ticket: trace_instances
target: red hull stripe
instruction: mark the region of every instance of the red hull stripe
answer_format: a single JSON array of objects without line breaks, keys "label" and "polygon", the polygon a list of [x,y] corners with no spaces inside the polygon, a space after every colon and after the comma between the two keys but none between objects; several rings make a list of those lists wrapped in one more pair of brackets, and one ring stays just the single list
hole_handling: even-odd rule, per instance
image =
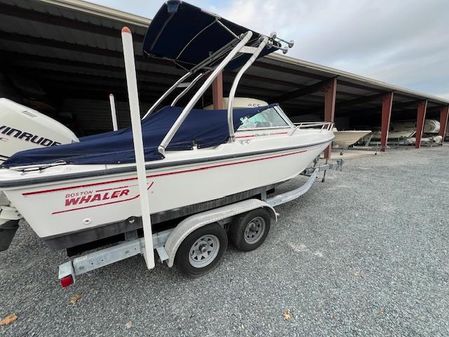
[{"label": "red hull stripe", "polygon": [[134,185],[126,185],[117,187],[102,189],[96,190],[96,192],[101,192],[114,190],[128,188],[132,186],[136,186]]},{"label": "red hull stripe", "polygon": [[33,195],[38,194],[47,193],[71,189],[88,187],[93,186],[103,185],[112,183],[123,182],[132,180],[136,180],[138,178],[127,178],[125,179],[121,179],[103,182],[89,184],[79,185],[75,186],[58,188],[54,189],[44,190],[32,192],[27,192],[21,194],[24,196]]},{"label": "red hull stripe", "polygon": [[179,174],[199,171],[211,169],[221,167],[230,166],[247,163],[254,162],[283,157],[289,156],[305,152],[308,150],[302,150],[300,151],[293,152],[291,153],[278,155],[267,157],[261,158],[257,158],[243,161],[226,163],[215,165],[208,166],[191,169],[184,170],[164,173],[152,175],[147,176],[147,178],[151,178],[163,176]]},{"label": "red hull stripe", "polygon": [[[272,159],[289,156],[301,153],[307,152],[309,150],[301,150],[293,152],[284,154],[274,155],[266,157],[252,159],[236,162],[223,163],[219,164],[201,167],[190,169],[183,170],[150,175],[147,176],[147,178],[153,178],[163,176],[178,174],[193,172],[211,169],[221,167],[230,166],[260,161]],[[89,184],[79,185],[67,187],[29,192],[22,193],[23,196],[26,196],[38,194],[49,193],[58,191],[75,189],[101,185],[128,181],[133,180],[137,180],[137,176],[132,178],[128,178],[108,181]]]},{"label": "red hull stripe", "polygon": [[[74,208],[71,209],[58,211],[52,212],[52,215],[69,212],[83,209],[92,208],[118,203],[123,202],[130,201],[138,198],[140,194],[137,194],[136,196],[129,198],[126,199],[113,201],[101,204],[95,205],[86,206]],[[147,189],[148,190],[153,186],[154,182],[151,182],[151,183]]]},{"label": "red hull stripe", "polygon": [[259,135],[255,134],[247,135],[238,136],[234,137],[237,139],[244,138],[251,138],[263,136],[281,135],[288,134],[288,132],[287,132],[279,132],[275,133],[265,134]]}]

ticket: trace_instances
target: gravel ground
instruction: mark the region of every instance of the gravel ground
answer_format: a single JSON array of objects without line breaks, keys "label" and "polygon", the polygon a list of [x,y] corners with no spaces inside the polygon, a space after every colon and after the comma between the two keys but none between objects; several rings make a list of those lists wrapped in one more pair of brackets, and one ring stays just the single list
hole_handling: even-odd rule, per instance
[{"label": "gravel ground", "polygon": [[[449,243],[449,146],[416,150],[397,150],[381,155],[347,160],[343,172],[329,173],[325,184],[318,183],[301,199],[278,208],[281,218],[273,227],[265,243],[257,251],[242,253],[230,248],[219,268],[202,278],[191,280],[181,276],[175,271],[159,264],[154,271],[146,271],[142,257],[135,257],[80,277],[77,284],[65,290],[58,286],[57,266],[66,260],[63,253],[50,250],[27,227],[20,228],[10,249],[0,254],[0,317],[16,312],[18,319],[10,325],[0,327],[0,335],[13,336],[176,336],[449,336]],[[76,304],[70,304],[69,300],[75,293],[82,296]],[[291,320],[284,320],[283,313],[288,308]]]}]

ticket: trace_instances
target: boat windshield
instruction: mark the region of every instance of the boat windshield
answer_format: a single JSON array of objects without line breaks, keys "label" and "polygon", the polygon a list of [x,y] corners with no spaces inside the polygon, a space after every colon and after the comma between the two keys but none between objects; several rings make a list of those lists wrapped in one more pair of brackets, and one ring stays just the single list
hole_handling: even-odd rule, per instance
[{"label": "boat windshield", "polygon": [[290,127],[290,126],[287,122],[279,113],[273,106],[260,112],[251,117],[243,117],[240,119],[241,125],[237,131],[242,131],[252,129],[271,128],[275,128]]}]

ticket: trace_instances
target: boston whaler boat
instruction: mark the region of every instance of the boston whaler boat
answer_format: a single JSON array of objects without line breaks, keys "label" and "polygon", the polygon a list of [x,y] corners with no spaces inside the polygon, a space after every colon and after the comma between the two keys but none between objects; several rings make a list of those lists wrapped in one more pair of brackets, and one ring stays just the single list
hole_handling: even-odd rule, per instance
[{"label": "boston whaler boat", "polygon": [[[332,123],[305,123],[295,126],[276,103],[248,108],[235,108],[233,102],[240,78],[257,58],[278,50],[285,51],[294,44],[274,36],[262,35],[184,2],[168,1],[160,9],[148,28],[143,47],[145,55],[171,60],[187,71],[147,112],[141,122],[143,145],[139,153],[142,136],[138,121],[130,128],[82,138],[78,142],[18,152],[5,161],[0,172],[0,191],[4,194],[0,217],[3,250],[8,249],[19,220],[24,219],[42,240],[53,248],[66,249],[72,254],[82,252],[85,245],[116,237],[120,244],[75,259],[60,267],[61,282],[65,285],[73,283],[74,276],[142,252],[149,268],[153,268],[153,245],[162,260],[172,266],[174,262],[187,274],[196,276],[214,267],[227,245],[226,229],[236,247],[245,250],[254,249],[263,242],[268,231],[270,218],[277,218],[273,206],[293,199],[292,195],[282,199],[267,199],[267,194],[280,183],[295,177],[306,169],[333,140]],[[196,104],[222,70],[239,69],[230,91],[226,110],[196,109]],[[131,111],[134,118],[139,115],[131,32],[125,27],[122,34]],[[175,104],[196,85],[201,85],[184,108]],[[159,107],[176,88],[183,89],[167,106]],[[177,226],[170,223],[174,219],[179,219]]]}]

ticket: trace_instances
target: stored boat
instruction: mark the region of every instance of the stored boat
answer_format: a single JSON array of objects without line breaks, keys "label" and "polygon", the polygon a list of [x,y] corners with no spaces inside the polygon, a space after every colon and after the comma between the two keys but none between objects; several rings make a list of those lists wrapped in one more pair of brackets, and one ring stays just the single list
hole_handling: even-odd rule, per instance
[{"label": "stored boat", "polygon": [[[416,131],[416,121],[408,120],[404,120],[402,121],[395,121],[391,122],[391,129],[398,132],[403,131]],[[426,119],[424,124],[423,133],[426,134],[435,134],[439,133],[440,125],[439,121],[431,119]]]},{"label": "stored boat", "polygon": [[[402,121],[392,121],[389,129],[388,139],[395,140],[404,140],[415,136],[416,130],[416,121],[404,120]],[[438,134],[440,128],[440,124],[438,121],[430,119],[426,119],[424,124],[423,133],[426,134]],[[372,140],[381,140],[381,132],[376,130],[373,134]]]},{"label": "stored boat", "polygon": [[372,132],[369,130],[350,130],[338,131],[338,130],[334,128],[334,133],[335,137],[334,142],[337,146],[341,148],[346,149],[350,146],[355,144],[356,143],[361,139],[366,136],[370,134]]},{"label": "stored boat", "polygon": [[426,119],[425,121],[424,128],[423,132],[426,134],[438,134],[440,130],[440,122],[436,120]]},{"label": "stored boat", "polygon": [[[163,5],[148,28],[143,47],[147,56],[168,58],[186,70],[186,74],[155,102],[141,121],[146,174],[146,196],[149,200],[153,225],[166,221],[263,195],[277,185],[300,174],[333,141],[332,123],[303,123],[295,126],[277,104],[263,105],[247,108],[234,108],[234,97],[240,78],[257,58],[277,50],[286,50],[293,45],[273,35],[267,37],[183,2],[170,1]],[[139,200],[143,200],[136,172],[137,137],[133,127],[103,134],[85,137],[76,143],[19,152],[7,160],[0,171],[0,189],[7,199],[9,204],[1,206],[0,221],[10,229],[23,217],[39,237],[55,248],[69,248],[134,231],[142,227],[141,215],[145,212],[139,205]],[[226,110],[195,109],[196,104],[220,72],[227,69],[239,69],[230,91]],[[126,57],[126,51],[133,47],[129,29],[123,29],[124,46],[131,110],[136,109],[137,90],[133,91],[134,60]],[[177,106],[177,102],[195,86],[200,84],[199,88],[184,107]],[[161,103],[177,88],[183,89],[168,105],[160,108]],[[3,250],[11,243],[4,242]]]}]

